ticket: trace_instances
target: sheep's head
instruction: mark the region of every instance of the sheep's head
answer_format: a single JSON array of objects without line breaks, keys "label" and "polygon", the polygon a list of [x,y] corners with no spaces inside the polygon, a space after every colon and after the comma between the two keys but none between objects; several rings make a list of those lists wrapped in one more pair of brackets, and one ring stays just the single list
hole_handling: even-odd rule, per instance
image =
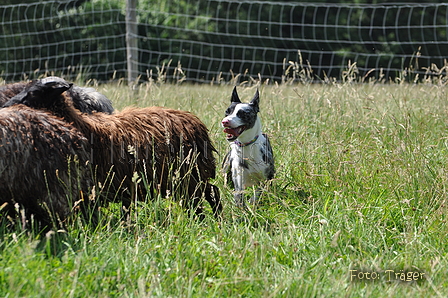
[{"label": "sheep's head", "polygon": [[72,84],[67,82],[59,77],[48,77],[43,79],[33,81],[28,84],[22,92],[11,98],[8,102],[3,105],[3,107],[6,107],[18,104],[23,104],[35,108],[48,108],[55,103],[59,99],[61,94],[65,91],[71,88]]}]

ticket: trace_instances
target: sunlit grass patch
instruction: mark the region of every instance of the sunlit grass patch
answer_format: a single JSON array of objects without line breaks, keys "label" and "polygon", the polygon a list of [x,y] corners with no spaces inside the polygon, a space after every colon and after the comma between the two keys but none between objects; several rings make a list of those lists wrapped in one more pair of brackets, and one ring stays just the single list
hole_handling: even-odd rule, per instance
[{"label": "sunlit grass patch", "polygon": [[[75,219],[68,230],[39,238],[19,229],[14,231],[1,230],[0,296],[19,297],[23,296],[170,297],[221,297],[225,296],[274,297],[421,296],[446,296],[448,286],[446,278],[447,190],[448,141],[446,131],[448,104],[445,87],[437,85],[377,84],[347,84],[322,85],[260,85],[263,129],[269,134],[276,160],[276,177],[264,191],[259,205],[242,210],[234,205],[232,190],[224,186],[224,179],[220,174],[213,182],[219,186],[224,207],[223,221],[215,221],[209,209],[205,221],[198,221],[184,211],[179,202],[160,197],[148,202],[139,202],[132,207],[129,223],[122,223],[119,202],[102,208],[100,224],[94,227]],[[207,125],[221,161],[229,147],[219,124],[229,103],[232,86],[180,85],[159,84],[143,85],[133,92],[122,84],[98,85],[99,90],[112,99],[117,110],[129,105],[144,106],[159,105],[193,112]],[[350,281],[350,270],[355,268],[384,274],[385,270],[411,270],[425,273],[427,278],[418,282],[390,282],[383,279],[371,282]],[[247,84],[239,89],[242,100],[250,98],[255,87]],[[53,238],[55,244],[46,245]]]}]

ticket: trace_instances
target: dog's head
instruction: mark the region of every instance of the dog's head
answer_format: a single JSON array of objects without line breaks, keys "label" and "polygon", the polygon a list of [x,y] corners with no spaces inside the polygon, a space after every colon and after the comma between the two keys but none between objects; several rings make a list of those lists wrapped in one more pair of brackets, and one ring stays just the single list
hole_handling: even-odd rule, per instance
[{"label": "dog's head", "polygon": [[225,113],[225,117],[222,121],[222,126],[224,127],[224,131],[227,135],[227,141],[233,141],[236,139],[246,131],[252,128],[255,124],[258,116],[257,115],[259,111],[259,95],[258,88],[250,103],[242,103],[238,95],[236,87],[233,90],[231,98],[231,104],[228,108]]}]

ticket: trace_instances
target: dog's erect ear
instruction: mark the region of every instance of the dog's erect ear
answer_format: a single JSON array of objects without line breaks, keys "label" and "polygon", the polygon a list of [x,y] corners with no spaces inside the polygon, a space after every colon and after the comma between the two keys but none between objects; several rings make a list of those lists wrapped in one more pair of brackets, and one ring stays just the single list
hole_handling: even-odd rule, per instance
[{"label": "dog's erect ear", "polygon": [[236,86],[235,86],[232,93],[231,99],[231,103],[235,102],[237,103],[241,103],[241,101],[238,95],[237,91]]},{"label": "dog's erect ear", "polygon": [[253,109],[257,112],[259,112],[259,93],[258,89],[257,89],[255,94],[253,98],[249,104],[255,108]]}]

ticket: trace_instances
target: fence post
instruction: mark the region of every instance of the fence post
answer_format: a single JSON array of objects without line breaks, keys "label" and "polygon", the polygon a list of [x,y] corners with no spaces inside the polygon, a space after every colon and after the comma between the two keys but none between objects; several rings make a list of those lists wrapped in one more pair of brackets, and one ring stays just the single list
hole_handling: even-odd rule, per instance
[{"label": "fence post", "polygon": [[127,57],[128,85],[134,85],[137,83],[136,80],[138,76],[138,51],[137,28],[137,4],[138,0],[126,0],[126,39]]}]

